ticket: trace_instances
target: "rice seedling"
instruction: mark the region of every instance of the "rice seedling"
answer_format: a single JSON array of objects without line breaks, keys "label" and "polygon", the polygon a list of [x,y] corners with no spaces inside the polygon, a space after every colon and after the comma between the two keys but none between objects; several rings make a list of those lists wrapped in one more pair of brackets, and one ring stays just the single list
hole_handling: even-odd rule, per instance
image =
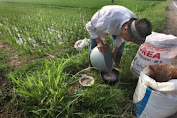
[{"label": "rice seedling", "polygon": [[[130,2],[129,0],[114,0],[114,2],[113,4],[111,0],[96,0],[98,1],[91,0],[87,1],[89,0],[79,0],[75,1],[65,0],[55,1],[57,0],[49,0],[51,1],[43,0],[42,2],[39,0],[27,0],[29,1],[23,0],[0,0],[0,2],[11,3],[21,3],[28,4],[39,5],[47,7],[56,7],[54,8],[61,7],[70,7],[83,8],[87,8],[98,9],[105,5],[117,4],[126,6],[127,7],[132,9],[132,8],[138,9],[136,10],[143,9],[144,9],[148,7],[153,4],[155,4],[161,2],[160,0],[158,1],[146,1],[148,0],[140,1],[134,0]],[[136,8],[135,7],[136,5]]]},{"label": "rice seedling", "polygon": [[[5,28],[5,31],[1,31],[6,39],[6,40],[15,42],[20,45],[17,46],[13,45],[17,48],[23,48],[26,50],[21,50],[21,53],[31,54],[31,53],[35,55],[35,51],[36,52],[43,54],[46,52],[52,52],[66,44],[68,45],[74,42],[79,39],[84,38],[83,34],[87,34],[85,28],[85,24],[86,20],[82,20],[88,17],[87,13],[92,11],[82,10],[76,9],[71,11],[68,9],[60,9],[58,10],[49,8],[40,8],[40,9],[35,7],[29,6],[28,14],[24,11],[27,8],[23,6],[18,6],[18,8],[16,8],[18,13],[13,14],[15,13],[13,11],[14,7],[11,8],[13,9],[6,9],[6,7],[0,7],[3,9],[1,13],[5,15],[8,12],[11,17],[7,18],[2,23]],[[13,19],[15,18],[19,20],[10,20]],[[75,26],[71,24],[76,24]],[[21,22],[20,24],[17,22]],[[70,27],[73,26],[75,27]]]},{"label": "rice seedling", "polygon": [[[14,47],[18,48],[20,52],[21,53],[27,55],[43,55],[46,53],[51,53],[63,46],[68,45],[73,43],[77,40],[82,39],[89,36],[85,28],[85,25],[91,17],[96,10],[86,9],[77,9],[71,8],[67,9],[65,8],[61,8],[57,9],[44,7],[28,6],[21,4],[22,5],[16,4],[8,4],[2,3],[0,9],[1,7],[1,11],[0,13],[2,17],[1,23],[2,25],[5,29],[2,29],[3,35],[7,41],[14,45]],[[128,6],[135,12],[140,11],[149,7],[158,3],[160,2],[150,2],[144,1],[146,2],[141,2],[141,5],[134,7],[137,2],[132,2],[131,6]],[[120,1],[120,5],[125,3],[130,1]],[[127,6],[131,4],[126,4]],[[21,1],[17,1],[15,2],[19,2]],[[18,46],[15,45],[18,44]]]}]

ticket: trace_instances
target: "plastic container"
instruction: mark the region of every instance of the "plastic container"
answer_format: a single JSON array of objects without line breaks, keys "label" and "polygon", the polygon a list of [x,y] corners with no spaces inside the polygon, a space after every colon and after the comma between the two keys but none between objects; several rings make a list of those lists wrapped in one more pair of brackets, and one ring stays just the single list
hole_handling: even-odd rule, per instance
[{"label": "plastic container", "polygon": [[79,51],[84,49],[85,47],[89,46],[89,39],[86,39],[86,38],[82,40],[78,40],[75,44],[74,47]]},{"label": "plastic container", "polygon": [[106,44],[106,48],[104,52],[104,55],[99,51],[97,47],[95,47],[92,51],[90,55],[90,60],[93,67],[97,67],[95,68],[97,69],[104,72],[111,72],[113,68],[113,65],[112,52],[108,44]]},{"label": "plastic container", "polygon": [[109,85],[115,85],[118,80],[119,75],[119,71],[115,69],[111,69],[113,70],[110,72],[101,72],[101,76],[105,83]]},{"label": "plastic container", "polygon": [[94,78],[90,76],[84,75],[83,75],[79,81],[79,83],[83,86],[90,86],[94,84]]}]

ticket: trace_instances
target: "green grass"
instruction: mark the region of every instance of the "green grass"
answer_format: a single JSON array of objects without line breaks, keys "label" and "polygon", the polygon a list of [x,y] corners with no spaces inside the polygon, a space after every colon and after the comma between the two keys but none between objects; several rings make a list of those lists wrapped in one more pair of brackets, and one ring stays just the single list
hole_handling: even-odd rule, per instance
[{"label": "green grass", "polygon": [[0,51],[0,66],[1,64],[0,69],[0,76],[3,77],[1,76],[6,76],[6,73],[7,75],[9,68],[9,64],[8,66],[7,60],[8,56],[5,51],[1,50]]},{"label": "green grass", "polygon": [[153,31],[159,32],[163,32],[163,28],[164,29],[166,25],[166,21],[167,17],[166,14],[166,10],[170,1],[169,0],[167,1],[157,5],[154,7],[147,9],[147,10],[140,13],[138,13],[138,17],[142,18],[143,17],[148,18],[151,22],[153,26]]},{"label": "green grass", "polygon": [[[20,100],[21,105],[25,108],[27,117],[30,113],[32,116],[41,117],[90,117],[94,116],[97,117],[112,116],[113,114],[116,116],[120,116],[122,109],[116,105],[126,104],[124,103],[123,94],[125,92],[116,87],[109,87],[109,85],[99,84],[104,82],[101,79],[97,74],[97,70],[91,70],[87,69],[83,70],[82,69],[86,68],[84,63],[86,63],[85,60],[87,57],[87,52],[83,52],[79,54],[68,58],[50,60],[46,60],[43,62],[36,62],[35,64],[27,65],[22,69],[12,73],[8,75],[12,79],[13,83],[17,85],[17,89],[16,90],[19,95],[21,94],[23,95]],[[86,74],[84,73],[90,74],[94,77],[96,81],[94,85],[89,88],[85,88],[79,85],[78,81],[82,74]],[[82,71],[79,74],[78,71]],[[111,111],[108,110],[111,109]]]}]

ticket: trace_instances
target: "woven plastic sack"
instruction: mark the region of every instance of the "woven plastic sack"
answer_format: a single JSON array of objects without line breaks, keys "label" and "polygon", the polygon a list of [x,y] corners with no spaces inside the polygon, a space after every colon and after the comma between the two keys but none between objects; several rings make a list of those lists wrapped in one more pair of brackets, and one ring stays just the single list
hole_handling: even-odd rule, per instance
[{"label": "woven plastic sack", "polygon": [[148,65],[161,64],[172,64],[177,66],[177,59],[174,58],[177,58],[177,37],[176,37],[172,35],[168,35],[160,33],[153,32],[152,34],[146,37],[146,39],[145,43],[142,44],[137,52],[137,53],[131,64],[130,69],[133,74],[137,77],[139,77],[141,70],[148,66]]},{"label": "woven plastic sack", "polygon": [[137,118],[165,118],[170,116],[177,112],[177,67],[171,65],[165,64],[158,64],[156,65],[150,65],[141,71],[140,75],[139,80],[134,93],[133,100],[135,111]]},{"label": "woven plastic sack", "polygon": [[88,39],[84,38],[86,39],[76,41],[74,46],[76,49],[77,50],[82,50],[87,46],[89,45],[89,39]]}]

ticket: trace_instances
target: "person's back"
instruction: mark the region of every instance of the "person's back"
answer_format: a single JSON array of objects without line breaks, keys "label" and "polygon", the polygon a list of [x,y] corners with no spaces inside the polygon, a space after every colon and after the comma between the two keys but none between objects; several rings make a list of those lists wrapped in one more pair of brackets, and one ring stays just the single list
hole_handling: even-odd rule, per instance
[{"label": "person's back", "polygon": [[127,13],[134,14],[132,11],[127,8],[123,6],[117,5],[106,5],[108,6],[103,6],[100,10],[104,12],[110,12],[114,13],[119,12],[123,14],[127,12]]},{"label": "person's back", "polygon": [[[94,14],[91,20],[91,25],[96,28],[96,31],[100,33],[100,32],[107,34],[116,35],[120,35],[121,30],[120,29],[121,26],[131,18],[136,18],[136,15],[130,10],[122,6],[116,5],[108,5],[101,8],[101,9]],[[88,30],[90,26],[90,23],[89,22],[86,26]]]}]

